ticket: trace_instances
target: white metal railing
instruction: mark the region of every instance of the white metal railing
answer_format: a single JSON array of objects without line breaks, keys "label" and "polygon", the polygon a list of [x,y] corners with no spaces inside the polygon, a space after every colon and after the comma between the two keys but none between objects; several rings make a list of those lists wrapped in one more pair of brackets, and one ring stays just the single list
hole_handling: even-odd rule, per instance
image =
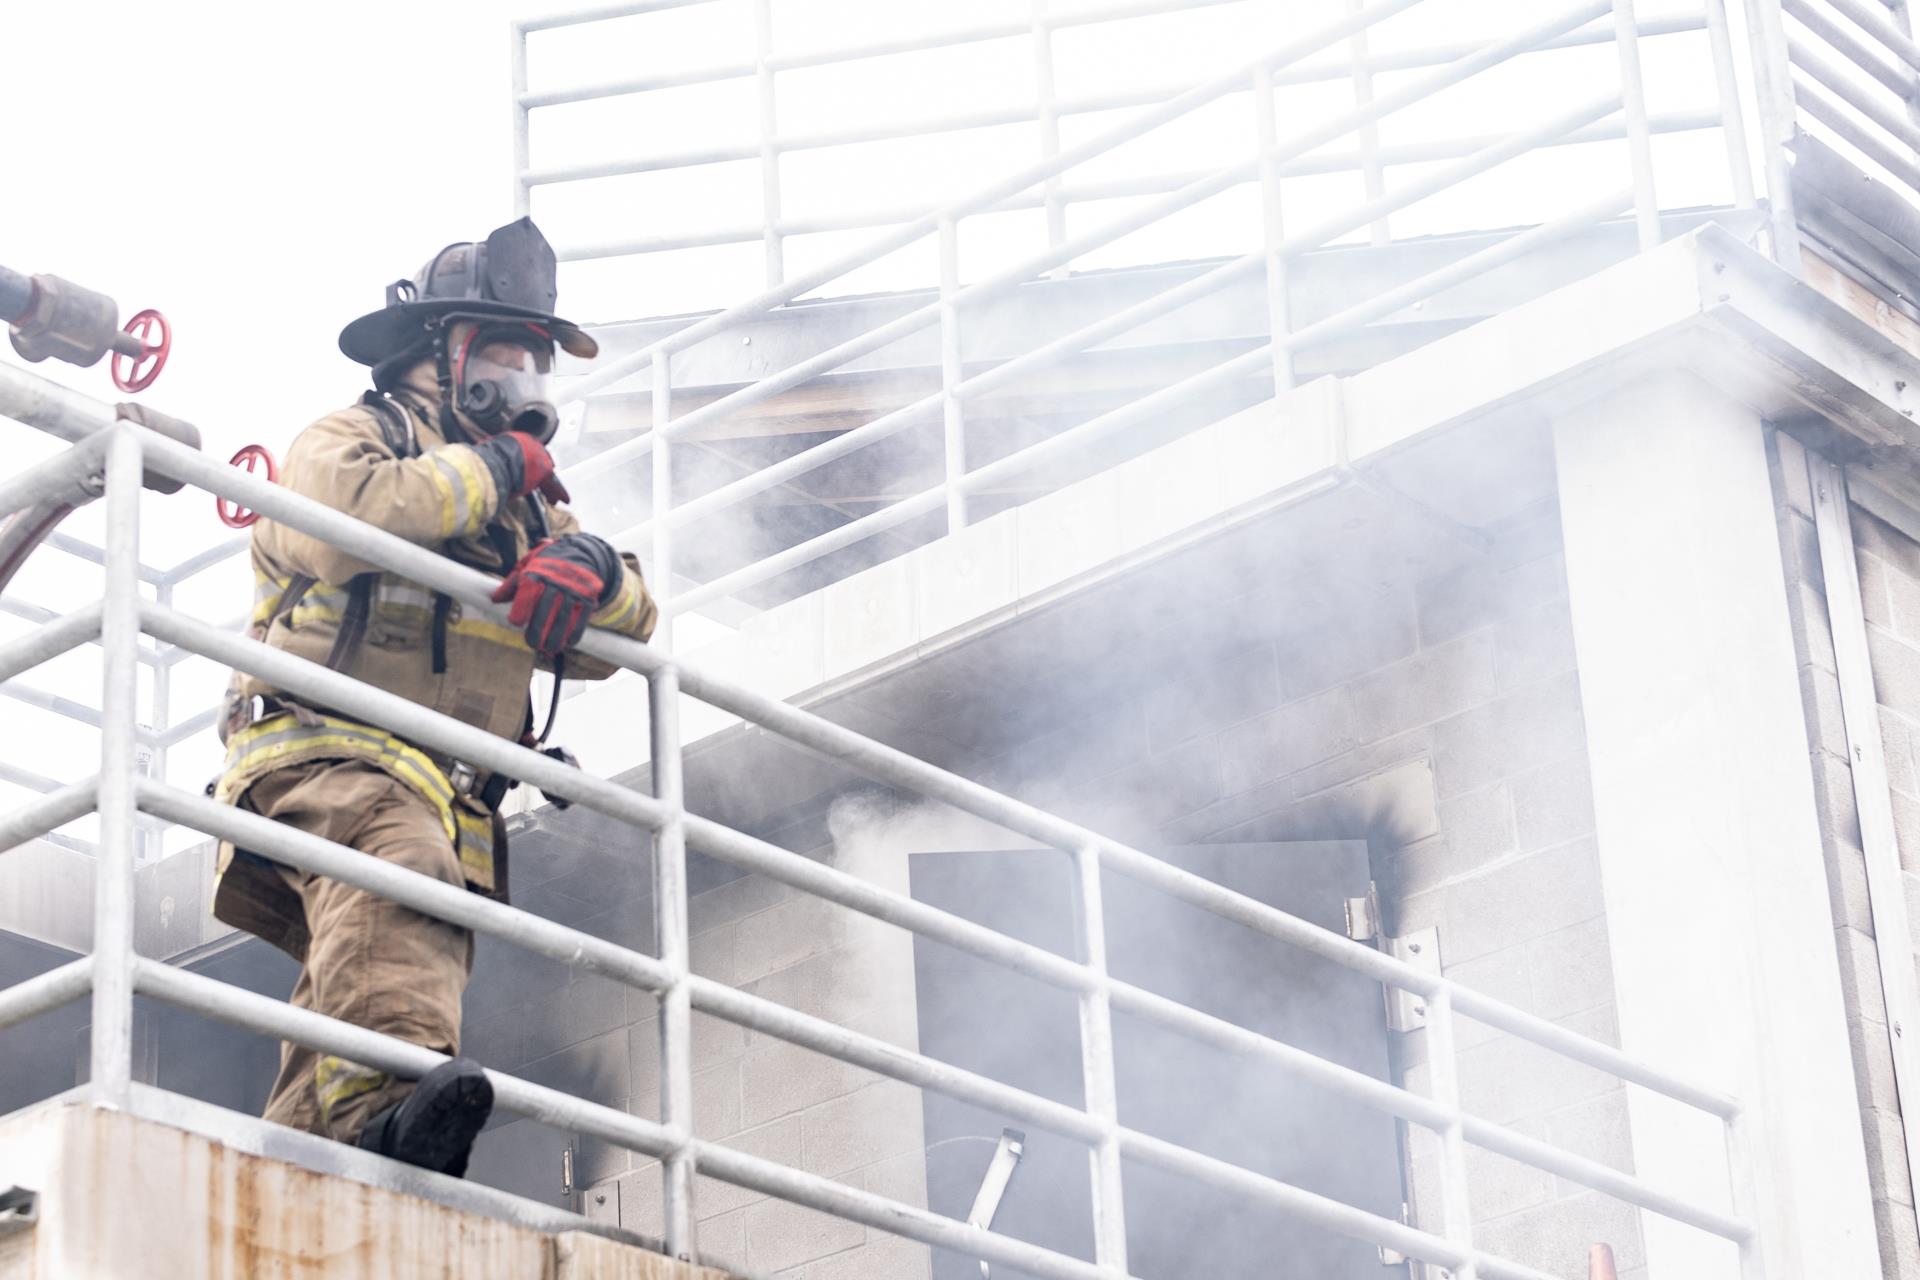
[{"label": "white metal railing", "polygon": [[[1645,152],[1654,137],[1719,129],[1734,208],[1756,203],[1748,140],[1757,137],[1777,260],[1796,270],[1799,250],[1785,152],[1801,114],[1910,185],[1920,174],[1911,146],[1920,136],[1912,115],[1920,58],[1904,6],[1875,0],[1732,0],[1710,0],[1643,18],[1630,0],[1600,0],[1542,11],[1532,27],[1497,40],[1369,51],[1380,24],[1439,0],[1350,0],[1343,18],[1184,90],[1163,86],[1099,100],[1056,97],[1038,61],[1033,117],[1042,123],[1085,111],[1137,105],[1138,114],[1072,147],[1048,143],[1040,160],[935,209],[853,212],[833,226],[886,228],[863,247],[678,330],[572,384],[569,395],[586,399],[640,372],[650,374],[654,427],[568,471],[591,476],[645,454],[654,461],[652,517],[615,538],[650,555],[670,638],[671,622],[862,540],[944,509],[949,529],[968,523],[970,498],[1111,437],[1197,394],[1270,373],[1276,388],[1291,384],[1296,353],[1347,335],[1631,208],[1642,246],[1654,238],[1659,204]],[[1509,235],[1482,251],[1305,325],[1291,317],[1286,278],[1300,254],[1363,229],[1377,242],[1390,237],[1393,214],[1537,150],[1608,139],[1631,143],[1618,192],[1572,201],[1561,216]],[[968,467],[967,410],[1032,376],[1234,284],[1265,282],[1272,341],[985,466]],[[1262,191],[1261,247],[982,370],[961,364],[967,310],[1231,187],[1250,184]],[[819,444],[702,493],[676,493],[670,479],[673,445],[917,331],[940,328],[940,389]],[[828,464],[937,419],[944,439],[943,482],[682,592],[676,589],[674,536]],[[932,237],[940,244],[944,282],[939,296],[897,318],[675,417],[675,355],[738,330],[900,248]],[[1378,127],[1495,68],[1548,51],[1611,45],[1617,53],[1619,92],[1504,136],[1441,137],[1415,144],[1382,144]],[[1252,106],[1259,154],[1225,170],[1074,182],[1074,171],[1206,106],[1243,95]],[[1014,207],[1050,209],[1046,249],[983,279],[961,283],[956,260],[959,233],[969,219]],[[689,82],[749,73],[761,82],[786,70],[1013,35],[1006,23],[782,59],[771,50],[766,0],[750,0],[756,11],[754,57],[718,70],[674,73]],[[534,93],[524,91],[529,32],[712,4],[719,0],[641,0],[516,24],[516,118],[566,101],[661,91],[651,79]],[[1642,41],[1704,35],[1711,58],[1694,69],[1716,89],[1714,109],[1648,113],[1640,65]],[[142,645],[138,658],[153,672],[150,705],[140,732],[151,776],[165,780],[169,751],[209,730],[217,711],[203,706],[176,723],[170,673],[189,650]],[[1280,190],[1289,177],[1339,171],[1364,174],[1364,199],[1306,229],[1287,230]],[[1274,93],[1287,85],[1351,81],[1354,105],[1281,134]],[[1038,43],[1059,26],[1119,22],[1185,7],[1170,0],[1134,0],[1062,14],[1035,0],[1030,33]],[[190,578],[245,551],[240,536],[170,567],[139,569],[163,604]],[[1146,207],[1068,239],[1061,207],[1121,195],[1152,197]],[[99,710],[53,692],[16,684],[4,697],[91,726]],[[589,180],[587,173],[528,170],[522,126],[517,189]],[[764,239],[776,269],[781,239],[812,228],[766,217],[742,237]],[[778,210],[777,157],[789,149],[769,112],[754,145],[773,155],[770,209]],[[51,615],[14,594],[0,598],[0,610],[34,623]],[[53,780],[8,764],[0,780],[46,792]],[[101,564],[104,550],[58,534],[49,545]],[[1411,164],[1425,169],[1404,185],[1387,180]]]},{"label": "white metal railing", "polygon": [[[1700,0],[1696,11],[1641,21],[1631,0],[1588,0],[1541,9],[1526,28],[1496,39],[1368,53],[1367,37],[1397,16],[1435,7],[1444,0],[1348,0],[1343,16],[1180,91],[1156,87],[1130,118],[948,203],[889,226],[859,249],[678,330],[573,382],[566,394],[583,399],[644,371],[650,376],[653,428],[568,470],[571,477],[596,474],[642,455],[652,458],[653,516],[613,540],[647,552],[665,620],[657,645],[670,645],[672,620],[924,515],[945,511],[948,529],[967,525],[971,500],[1043,464],[1079,453],[1203,392],[1256,378],[1291,386],[1295,355],[1369,325],[1632,208],[1643,248],[1657,237],[1657,201],[1644,149],[1654,135],[1722,127],[1734,204],[1753,203],[1724,0]],[[1569,201],[1563,215],[1319,320],[1297,324],[1289,311],[1285,278],[1298,256],[1357,231],[1388,239],[1394,214],[1539,150],[1602,140],[1627,140],[1631,154],[1617,191]],[[1272,341],[984,466],[968,465],[968,411],[1029,378],[1235,284],[1263,282],[1267,292]],[[1259,248],[977,372],[962,364],[968,310],[1136,230],[1152,227],[1227,190],[1257,184],[1262,196]],[[702,430],[917,332],[940,330],[940,387],[918,400],[704,493],[676,494],[672,481],[672,448]],[[936,420],[943,434],[944,481],[767,557],[679,592],[674,536],[827,464]],[[932,238],[939,244],[943,283],[938,296],[887,322],[675,417],[675,355],[716,340],[904,246]],[[1618,51],[1618,92],[1567,104],[1514,133],[1384,145],[1377,129],[1498,68],[1543,52],[1611,44]],[[1072,174],[1151,132],[1239,96],[1250,104],[1258,148],[1245,160],[1214,171],[1165,174],[1072,186]],[[1125,194],[1148,196],[1146,205],[1068,238],[1056,216],[1045,249],[977,281],[960,280],[958,239],[969,220],[1025,201],[1050,207]],[[1700,33],[1711,45],[1718,109],[1649,115],[1643,101],[1637,40]],[[213,726],[214,707],[175,722],[170,671],[191,653],[175,645],[141,649],[154,680],[142,737],[151,776],[165,780],[169,751]],[[1346,169],[1365,175],[1363,200],[1290,231],[1280,192],[1289,177]],[[1279,87],[1351,79],[1354,107],[1281,125],[1275,94]],[[1056,25],[1118,22],[1188,6],[1171,0],[1135,0],[1062,15],[1035,0],[1036,40]],[[166,604],[188,580],[246,550],[239,536],[165,569],[141,566],[140,575]],[[529,31],[716,3],[711,0],[649,0],[521,23],[513,43],[522,56]],[[1002,27],[978,27],[912,41],[807,55],[791,67],[992,38]],[[518,114],[588,95],[653,93],[651,80],[515,98]],[[5,695],[87,725],[99,714],[77,701],[22,686]],[[1034,109],[1043,120],[1094,107],[1042,94]],[[72,538],[54,545],[99,564],[105,552]],[[0,607],[33,621],[46,611],[8,597]],[[756,75],[786,68],[761,43]],[[591,175],[553,171],[541,181],[584,181]],[[768,224],[769,262],[786,229]],[[43,791],[50,780],[14,773],[14,780]],[[1417,164],[1417,176],[1399,184],[1386,178]],[[781,150],[771,123],[759,144]],[[1328,150],[1347,137],[1352,150]]]},{"label": "white metal railing", "polygon": [[[1737,1101],[1305,921],[622,636],[590,631],[578,648],[648,678],[655,794],[635,792],[140,595],[138,538],[143,467],[240,503],[500,620],[490,577],[115,418],[115,408],[0,364],[0,415],[45,428],[86,429],[71,450],[0,483],[0,516],[54,484],[104,468],[107,524],[103,599],[0,646],[0,683],[92,639],[104,647],[98,772],[0,817],[0,851],[91,811],[101,826],[92,955],[0,992],[0,1029],[91,992],[91,1097],[140,1114],[170,1095],[131,1086],[131,1006],[135,993],[412,1078],[443,1059],[432,1051],[135,955],[132,947],[134,822],[143,813],[185,824],[289,865],[342,880],[453,923],[592,970],[659,997],[663,1087],[656,1121],[489,1070],[499,1106],[662,1160],[667,1250],[692,1253],[691,1180],[695,1171],[887,1231],[1048,1278],[1116,1280],[1126,1275],[1122,1159],[1196,1179],[1270,1210],[1446,1268],[1461,1280],[1548,1280],[1544,1273],[1476,1246],[1470,1229],[1464,1152],[1475,1145],[1715,1235],[1738,1248],[1745,1280],[1762,1280],[1759,1243],[1742,1166],[1730,1180],[1738,1217],[1670,1195],[1632,1176],[1463,1111],[1453,1080],[1454,1021],[1466,1016],[1721,1120],[1736,1167],[1745,1123]],[[684,693],[897,787],[968,812],[1074,859],[1078,937],[1103,938],[1099,872],[1110,871],[1425,1000],[1434,1096],[1419,1095],[1111,977],[1094,945],[1072,961],[721,825],[683,806],[678,702]],[[138,640],[142,634],[259,676],[299,696],[591,808],[653,836],[656,956],[636,952],[135,773]],[[1092,1163],[1096,1254],[1089,1263],[697,1137],[691,1125],[690,1012],[696,1009],[918,1087],[974,1103],[1087,1145]],[[1070,1107],[689,972],[685,852],[689,848],[999,964],[1076,995],[1087,1028],[1081,1049],[1088,1108]],[[1112,1038],[1099,1033],[1114,1008],[1271,1067],[1439,1135],[1447,1212],[1441,1234],[1418,1229],[1126,1127],[1114,1110]]]},{"label": "white metal railing", "polygon": [[[1659,206],[1644,154],[1651,138],[1719,128],[1734,208],[1756,203],[1748,140],[1757,137],[1777,260],[1795,270],[1799,253],[1786,154],[1800,110],[1900,178],[1920,178],[1909,144],[1920,139],[1911,115],[1920,59],[1904,7],[1875,0],[1732,0],[1702,0],[1679,11],[1642,18],[1630,0],[1602,0],[1539,12],[1535,26],[1499,40],[1369,51],[1380,24],[1439,0],[1349,0],[1346,16],[1184,90],[1158,86],[1121,99],[1060,99],[1038,78],[1033,113],[1041,121],[1133,104],[1138,114],[1072,147],[1049,144],[1040,160],[935,209],[850,214],[837,226],[886,228],[861,248],[676,331],[572,384],[570,395],[587,398],[637,373],[650,372],[655,427],[569,470],[577,478],[647,454],[653,459],[653,515],[615,540],[649,552],[670,639],[671,620],[944,507],[950,529],[967,523],[969,500],[1045,463],[1079,452],[1201,392],[1270,373],[1276,388],[1291,383],[1295,355],[1394,314],[1632,207],[1643,246]],[[1312,323],[1297,324],[1288,305],[1287,276],[1299,254],[1364,228],[1375,241],[1391,238],[1392,214],[1536,150],[1607,139],[1632,142],[1619,192],[1572,201],[1562,215]],[[983,467],[968,468],[968,407],[1234,283],[1265,283],[1272,341]],[[968,309],[1223,190],[1256,182],[1262,195],[1261,247],[982,370],[960,364]],[[940,389],[815,446],[703,493],[675,493],[669,465],[674,444],[918,330],[940,327]],[[946,476],[940,484],[678,593],[673,537],[838,459],[936,419],[942,426]],[[675,355],[723,337],[893,251],[936,237],[945,267],[941,295],[893,320],[675,417]],[[1611,45],[1618,56],[1619,92],[1506,136],[1441,137],[1416,144],[1382,144],[1378,126],[1498,67],[1548,51]],[[1258,156],[1223,170],[1073,183],[1073,172],[1159,127],[1245,94],[1257,125]],[[959,281],[957,239],[968,219],[1013,207],[1060,207],[1119,195],[1151,196],[1149,206],[1070,238],[1052,215],[1045,250],[979,281]],[[1642,41],[1703,35],[1712,58],[1695,69],[1715,86],[1715,109],[1649,114],[1643,104]],[[175,722],[171,672],[190,650],[141,645],[138,660],[152,671],[150,702],[139,731],[150,776],[165,780],[170,751],[208,731],[218,712],[206,706]],[[536,94],[523,92],[529,32],[715,3],[719,0],[645,0],[526,21],[515,26],[516,116],[585,97],[656,92],[650,80]],[[804,66],[1009,36],[1006,23],[780,60],[763,25],[755,28],[752,73],[759,80]],[[1305,229],[1286,229],[1281,189],[1288,177],[1344,170],[1365,175],[1363,200]],[[1274,93],[1287,85],[1352,81],[1354,106],[1281,134]],[[1062,24],[1116,23],[1185,6],[1166,0],[1131,1],[1062,14],[1035,0],[1031,33],[1038,42]],[[248,540],[237,536],[170,567],[139,568],[163,605],[191,578],[244,552]],[[77,699],[15,683],[3,696],[89,727],[100,712]],[[764,238],[776,267],[778,241],[807,228],[765,219],[747,238]],[[34,623],[52,615],[14,593],[0,597],[0,610]],[[54,780],[9,763],[0,780],[46,793]],[[98,564],[104,550],[59,534],[48,545]],[[783,154],[776,118],[767,114],[755,145]],[[1387,176],[1415,164],[1427,167],[1414,181],[1393,186]],[[520,128],[519,193],[527,193],[526,129]],[[535,186],[588,179],[552,169]]]},{"label": "white metal railing", "polygon": [[[1332,341],[1630,209],[1642,250],[1661,238],[1652,146],[1655,136],[1718,129],[1732,208],[1755,204],[1734,43],[1724,0],[1701,0],[1683,13],[1642,22],[1631,0],[1593,0],[1529,9],[1525,27],[1481,41],[1369,54],[1367,37],[1435,0],[1354,0],[1339,17],[1183,91],[1153,90],[1134,117],[937,207],[910,216],[853,214],[839,226],[885,226],[868,244],[819,268],[782,278],[777,245],[797,229],[778,217],[776,181],[755,234],[769,244],[769,289],[604,363],[569,386],[568,397],[587,399],[650,370],[652,409],[649,428],[568,469],[570,479],[593,476],[646,455],[652,460],[652,515],[614,540],[649,553],[661,583],[676,582],[674,535],[826,465],[922,424],[940,424],[945,472],[942,482],[662,600],[664,618],[707,607],[875,535],[944,509],[949,532],[967,525],[975,499],[1046,462],[1072,456],[1201,393],[1268,378],[1276,391],[1293,386],[1296,353]],[[1390,240],[1393,216],[1524,156],[1603,139],[1626,142],[1617,194],[1571,194],[1556,217],[1498,240],[1485,250],[1304,326],[1291,316],[1286,276],[1300,256],[1356,233]],[[969,464],[969,406],[1233,284],[1263,281],[1268,301],[1271,341],[983,466]],[[1256,249],[975,373],[962,362],[968,311],[980,304],[1242,185],[1261,194]],[[939,388],[909,404],[702,493],[676,494],[671,477],[674,444],[924,329],[939,329]],[[674,357],[716,340],[907,246],[935,240],[941,265],[939,291],[919,306],[676,416]],[[1617,89],[1589,102],[1528,103],[1527,126],[1500,136],[1444,136],[1420,143],[1383,144],[1378,129],[1507,64],[1557,50],[1608,45],[1615,51]],[[1074,172],[1155,131],[1235,95],[1245,97],[1253,114],[1255,149],[1246,159],[1213,170],[1071,184]],[[1046,247],[975,281],[961,277],[958,242],[967,220],[1015,207],[1049,209]],[[1651,114],[1646,107],[1641,41],[1702,34],[1709,54],[1695,70],[1714,87],[1715,107]],[[1282,190],[1291,177],[1344,170],[1363,175],[1364,198],[1301,229],[1288,229]],[[1315,116],[1278,118],[1278,86],[1350,79],[1355,105]],[[1063,203],[1141,195],[1140,205],[1070,237],[1056,211]],[[521,170],[518,189],[589,180],[653,161],[631,158],[567,169]],[[563,258],[629,254],[684,245],[672,239],[562,248]],[[525,32],[561,22],[651,12],[642,3],[524,24],[515,37],[524,78]],[[1181,5],[1116,5],[1079,15],[1089,21],[1116,21]],[[1040,93],[1032,110],[1041,121],[1091,107]],[[557,91],[516,95],[519,116],[571,98]],[[591,94],[646,94],[660,87],[650,79],[580,89]],[[921,41],[998,39],[1006,30],[984,27]],[[758,146],[777,155],[790,141],[764,132]],[[753,65],[766,75],[785,64],[763,52]],[[1040,3],[1032,15],[1037,30],[1054,21]],[[974,127],[970,118],[924,128]],[[877,55],[856,49],[821,58]]]},{"label": "white metal railing", "polygon": [[1790,71],[1792,100],[1802,115],[1902,185],[1906,198],[1920,203],[1920,78],[1920,44],[1913,37],[1910,11],[1902,0],[1781,0],[1781,8],[1798,26],[1783,33]]}]

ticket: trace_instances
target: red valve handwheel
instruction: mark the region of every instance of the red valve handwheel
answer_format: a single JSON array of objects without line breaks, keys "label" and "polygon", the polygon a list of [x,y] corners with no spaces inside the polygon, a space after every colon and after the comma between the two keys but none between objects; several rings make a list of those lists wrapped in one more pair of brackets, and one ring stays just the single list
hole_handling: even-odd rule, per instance
[{"label": "red valve handwheel", "polygon": [[[262,445],[249,444],[236,451],[229,464],[253,473],[260,469],[255,463],[264,464],[265,476],[269,483],[277,483],[278,475],[277,464],[271,453]],[[229,499],[216,496],[216,512],[223,524],[235,529],[246,529],[259,518],[257,513],[246,509]]]},{"label": "red valve handwheel", "polygon": [[[148,309],[137,313],[124,328],[124,332],[136,338],[141,343],[141,354],[137,357],[129,357],[115,351],[110,366],[112,378],[117,388],[126,393],[138,393],[152,384],[164,368],[170,351],[171,337],[170,324],[158,310]],[[157,329],[157,341],[153,337]]]}]

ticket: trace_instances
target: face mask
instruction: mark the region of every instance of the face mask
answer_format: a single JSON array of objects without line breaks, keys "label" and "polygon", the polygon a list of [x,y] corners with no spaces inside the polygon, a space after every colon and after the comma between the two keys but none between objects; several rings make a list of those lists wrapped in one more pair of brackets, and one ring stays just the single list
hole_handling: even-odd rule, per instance
[{"label": "face mask", "polygon": [[546,443],[558,428],[558,412],[551,392],[552,342],[527,325],[477,329],[458,354],[454,371],[457,409],[479,428],[493,435],[506,431],[520,431]]}]

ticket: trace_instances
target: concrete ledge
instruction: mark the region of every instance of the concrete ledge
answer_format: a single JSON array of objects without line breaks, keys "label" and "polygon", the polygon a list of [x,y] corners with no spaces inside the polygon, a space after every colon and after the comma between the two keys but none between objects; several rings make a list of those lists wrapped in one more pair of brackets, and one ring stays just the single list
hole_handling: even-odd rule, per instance
[{"label": "concrete ledge", "polygon": [[144,1280],[158,1275],[227,1280],[276,1275],[361,1280],[411,1280],[449,1275],[484,1280],[726,1280],[726,1273],[682,1263],[619,1241],[573,1231],[547,1232],[256,1155],[186,1130],[69,1099],[0,1120],[0,1188],[21,1187],[37,1193],[37,1222],[0,1238],[0,1280],[43,1280],[83,1276],[93,1280]]}]

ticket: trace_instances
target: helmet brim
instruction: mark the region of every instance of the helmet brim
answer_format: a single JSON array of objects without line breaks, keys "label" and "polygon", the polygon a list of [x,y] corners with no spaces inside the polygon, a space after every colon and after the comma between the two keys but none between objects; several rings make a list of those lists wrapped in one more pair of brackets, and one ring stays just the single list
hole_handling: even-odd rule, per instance
[{"label": "helmet brim", "polygon": [[360,365],[375,366],[426,338],[426,322],[453,313],[492,316],[537,324],[550,330],[556,346],[570,355],[583,360],[593,359],[599,352],[597,341],[573,323],[541,311],[500,302],[475,299],[433,299],[401,303],[372,312],[349,323],[340,333],[339,346],[343,354]]}]

